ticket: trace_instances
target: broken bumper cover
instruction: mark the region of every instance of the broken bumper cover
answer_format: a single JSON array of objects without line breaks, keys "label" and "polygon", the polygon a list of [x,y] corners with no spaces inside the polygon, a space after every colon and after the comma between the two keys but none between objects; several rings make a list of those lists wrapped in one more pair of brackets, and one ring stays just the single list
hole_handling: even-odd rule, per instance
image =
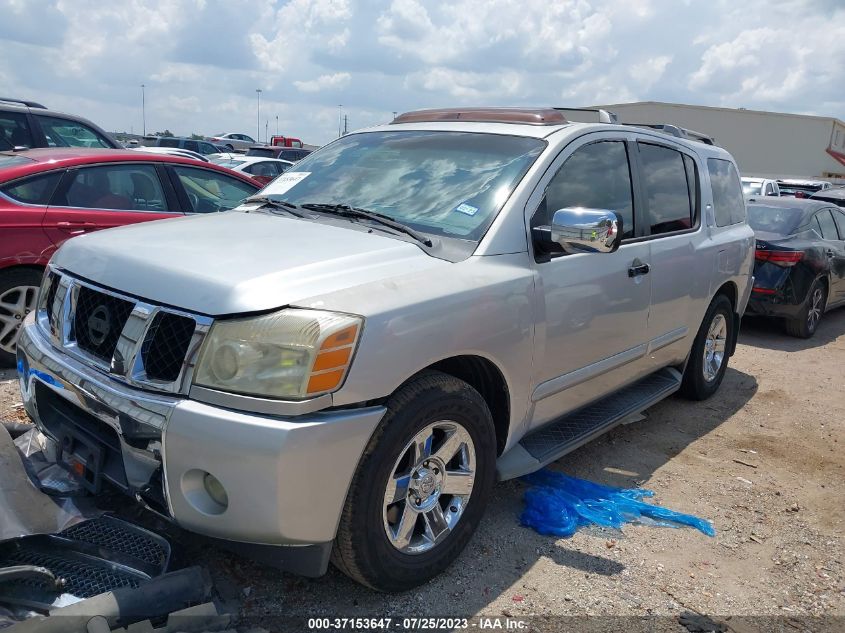
[{"label": "broken bumper cover", "polygon": [[[282,418],[243,413],[178,397],[147,392],[126,385],[58,351],[31,319],[27,318],[18,343],[18,371],[25,408],[44,433],[60,443],[65,424],[91,431],[95,442],[105,434],[103,465],[107,480],[135,495],[161,480],[168,515],[184,529],[225,541],[261,556],[258,546],[294,546],[268,556],[278,565],[310,576],[324,572],[350,481],[371,434],[386,411],[381,407],[367,407]],[[308,570],[299,560],[304,556],[323,569]],[[116,460],[122,472],[114,473]]]}]

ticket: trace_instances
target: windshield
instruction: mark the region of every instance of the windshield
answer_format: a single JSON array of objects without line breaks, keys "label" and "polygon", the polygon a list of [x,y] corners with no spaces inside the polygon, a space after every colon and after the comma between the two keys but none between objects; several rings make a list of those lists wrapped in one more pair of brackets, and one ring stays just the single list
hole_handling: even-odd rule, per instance
[{"label": "windshield", "polygon": [[395,132],[372,132],[349,135],[306,157],[266,187],[262,193],[273,198],[297,204],[308,203],[342,204],[384,214],[420,231],[451,237],[474,240],[480,239],[518,182],[546,146],[545,142],[534,138],[462,132],[399,131]]},{"label": "windshield", "polygon": [[747,196],[758,195],[762,194],[762,182],[743,182],[742,185],[743,194]]},{"label": "windshield", "polygon": [[773,207],[751,204],[748,207],[748,222],[752,229],[756,231],[768,232],[783,235],[789,235],[795,232],[804,215],[801,210],[787,207]]}]

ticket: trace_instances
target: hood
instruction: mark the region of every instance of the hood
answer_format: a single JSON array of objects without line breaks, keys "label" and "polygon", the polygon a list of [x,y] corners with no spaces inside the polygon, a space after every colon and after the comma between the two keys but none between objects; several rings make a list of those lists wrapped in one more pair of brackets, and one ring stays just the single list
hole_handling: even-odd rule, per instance
[{"label": "hood", "polygon": [[311,297],[410,273],[449,266],[448,262],[430,257],[414,244],[382,235],[345,227],[259,213],[226,212],[220,214],[154,221],[93,233],[67,240],[51,261],[54,265],[98,284],[154,302],[212,316],[261,311],[299,303]]}]

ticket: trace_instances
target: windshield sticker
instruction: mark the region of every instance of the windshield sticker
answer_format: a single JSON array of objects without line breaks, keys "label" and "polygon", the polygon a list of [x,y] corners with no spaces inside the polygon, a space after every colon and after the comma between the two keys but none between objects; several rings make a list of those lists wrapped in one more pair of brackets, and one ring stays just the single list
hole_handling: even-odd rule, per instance
[{"label": "windshield sticker", "polygon": [[479,211],[478,207],[473,206],[466,203],[463,203],[455,208],[455,211],[462,213],[469,216],[474,216]]},{"label": "windshield sticker", "polygon": [[272,181],[272,184],[265,189],[263,193],[266,194],[281,194],[286,192],[292,188],[311,174],[311,172],[288,172],[282,174]]}]

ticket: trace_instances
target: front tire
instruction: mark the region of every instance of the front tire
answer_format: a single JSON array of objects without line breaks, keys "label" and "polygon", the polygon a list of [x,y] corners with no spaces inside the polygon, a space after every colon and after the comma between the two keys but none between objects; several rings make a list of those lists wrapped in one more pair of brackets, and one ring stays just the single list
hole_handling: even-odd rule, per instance
[{"label": "front tire", "polygon": [[693,344],[689,359],[684,374],[680,393],[690,400],[704,400],[713,395],[718,389],[722,381],[728,365],[727,347],[733,339],[735,323],[733,316],[733,306],[726,296],[719,294],[713,300],[709,306]]},{"label": "front tire", "polygon": [[406,383],[387,402],[387,413],[373,434],[352,481],[340,522],[332,554],[333,564],[353,579],[375,590],[386,592],[404,591],[425,583],[445,570],[459,555],[470,539],[481,519],[494,483],[496,452],[495,432],[491,414],[481,395],[467,383],[440,372],[426,372]]},{"label": "front tire", "polygon": [[825,309],[827,294],[827,290],[825,284],[820,280],[816,280],[810,290],[804,306],[798,315],[793,319],[789,319],[785,321],[785,328],[787,333],[792,336],[805,339],[810,338],[815,334]]},{"label": "front tire", "polygon": [[0,273],[0,367],[14,367],[16,362],[16,346],[23,320],[32,311],[36,308],[37,297],[42,275],[38,270],[26,268],[17,268]]}]

